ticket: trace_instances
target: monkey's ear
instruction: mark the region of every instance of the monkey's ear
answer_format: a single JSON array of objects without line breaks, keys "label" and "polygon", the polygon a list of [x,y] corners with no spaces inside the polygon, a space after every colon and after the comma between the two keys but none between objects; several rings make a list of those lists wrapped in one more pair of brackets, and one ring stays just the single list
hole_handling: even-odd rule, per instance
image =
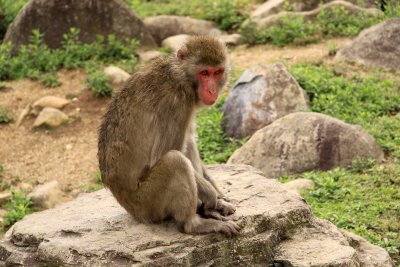
[{"label": "monkey's ear", "polygon": [[183,51],[181,50],[183,49],[179,49],[177,53],[177,58],[180,60],[184,60],[186,57]]}]

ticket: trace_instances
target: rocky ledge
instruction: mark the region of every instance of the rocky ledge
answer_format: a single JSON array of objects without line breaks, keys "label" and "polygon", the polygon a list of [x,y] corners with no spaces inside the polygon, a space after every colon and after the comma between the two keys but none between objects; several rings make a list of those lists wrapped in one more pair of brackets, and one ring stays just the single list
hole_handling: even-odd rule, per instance
[{"label": "rocky ledge", "polygon": [[389,256],[384,249],[372,245],[356,235],[342,231],[329,222],[315,218],[302,197],[296,193],[288,190],[277,181],[263,177],[260,171],[245,165],[216,165],[209,167],[211,175],[216,178],[220,187],[237,207],[234,218],[242,228],[240,235],[234,238],[227,238],[220,234],[199,235],[195,236],[179,232],[174,222],[170,221],[160,224],[141,224],[135,221],[121,208],[108,191],[104,190],[82,195],[75,200],[58,207],[26,216],[23,220],[15,224],[6,234],[0,245],[0,262],[7,266],[189,266],[341,266],[392,266]]}]

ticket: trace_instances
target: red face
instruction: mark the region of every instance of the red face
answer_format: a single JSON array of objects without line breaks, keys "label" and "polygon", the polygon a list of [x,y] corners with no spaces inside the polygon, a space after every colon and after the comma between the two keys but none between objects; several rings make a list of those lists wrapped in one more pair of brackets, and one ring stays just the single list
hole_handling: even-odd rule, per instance
[{"label": "red face", "polygon": [[199,97],[202,102],[207,105],[211,105],[214,104],[218,97],[218,83],[219,81],[222,77],[224,72],[224,68],[220,67],[204,67],[201,71],[196,74],[196,76],[199,81],[200,88]]}]

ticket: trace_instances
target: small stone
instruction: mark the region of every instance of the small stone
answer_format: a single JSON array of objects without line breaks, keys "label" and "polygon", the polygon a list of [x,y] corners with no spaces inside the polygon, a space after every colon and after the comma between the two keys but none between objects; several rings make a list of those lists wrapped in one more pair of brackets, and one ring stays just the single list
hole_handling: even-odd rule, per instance
[{"label": "small stone", "polygon": [[70,101],[64,98],[53,96],[46,96],[39,99],[32,104],[33,108],[40,110],[47,107],[58,109],[61,109],[70,103]]},{"label": "small stone", "polygon": [[141,62],[147,62],[152,60],[162,55],[161,51],[153,50],[151,51],[139,52],[139,58]]},{"label": "small stone", "polygon": [[9,201],[12,197],[12,196],[11,192],[1,192],[0,195],[0,206],[2,206],[5,202]]},{"label": "small stone", "polygon": [[71,150],[73,148],[72,144],[67,144],[66,146],[66,150]]},{"label": "small stone", "polygon": [[37,187],[34,191],[29,194],[29,196],[36,207],[43,208],[51,208],[57,205],[60,201],[62,194],[58,181],[54,180],[52,181],[44,184]]},{"label": "small stone", "polygon": [[17,127],[19,127],[26,116],[31,112],[32,108],[30,104],[28,104],[21,113],[18,118],[16,123]]},{"label": "small stone", "polygon": [[47,107],[42,110],[39,115],[36,119],[33,126],[35,128],[45,126],[53,128],[56,128],[68,122],[68,116],[59,110],[54,108],[51,108]]},{"label": "small stone", "polygon": [[190,35],[183,34],[178,35],[172,36],[167,38],[162,41],[162,46],[170,49],[174,51],[175,52],[177,52],[179,49],[186,41],[189,36]]},{"label": "small stone", "polygon": [[289,182],[285,184],[284,185],[286,189],[294,191],[300,193],[307,191],[309,191],[313,186],[314,188],[315,184],[312,180],[308,179],[304,179],[300,178],[302,179],[297,179]]},{"label": "small stone", "polygon": [[124,83],[125,81],[129,79],[130,75],[125,71],[118,67],[114,66],[108,66],[103,70],[104,74],[108,77],[111,83],[115,85],[120,85]]},{"label": "small stone", "polygon": [[231,34],[227,35],[222,35],[218,37],[220,41],[221,41],[228,46],[235,46],[241,44],[242,39],[240,34]]}]

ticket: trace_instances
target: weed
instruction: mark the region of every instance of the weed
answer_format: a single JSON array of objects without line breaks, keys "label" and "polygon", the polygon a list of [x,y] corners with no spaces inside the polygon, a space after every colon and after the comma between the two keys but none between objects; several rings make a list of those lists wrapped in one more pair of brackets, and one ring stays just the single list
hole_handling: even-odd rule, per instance
[{"label": "weed", "polygon": [[44,75],[43,75],[41,83],[46,87],[48,87],[52,88],[61,86],[62,84],[59,80],[56,73],[48,73]]},{"label": "weed", "polygon": [[220,109],[226,97],[221,97],[216,104],[216,105],[197,114],[197,128],[198,138],[197,142],[201,157],[206,164],[221,163],[226,161],[232,153],[244,143],[244,140],[237,140],[226,137],[221,126],[223,115]]},{"label": "weed", "polygon": [[0,123],[9,123],[13,121],[13,118],[11,114],[9,113],[8,108],[9,107],[3,106],[2,110],[0,110]]},{"label": "weed", "polygon": [[6,26],[8,27],[8,26],[14,19],[20,10],[25,4],[28,0],[12,0],[14,1],[6,0],[0,0],[0,8],[3,12],[5,17]]},{"label": "weed", "polygon": [[256,1],[246,0],[235,0],[231,1],[227,0],[221,0],[217,1],[211,0],[196,0],[192,1],[178,0],[157,1],[135,0],[126,0],[125,2],[129,5],[142,17],[158,15],[179,15],[190,16],[196,18],[211,20],[217,22],[219,28],[224,30],[231,29],[236,29],[248,16],[250,4]]},{"label": "weed", "polygon": [[335,56],[337,54],[338,48],[337,44],[334,42],[329,42],[327,43],[328,49],[328,55],[331,56]]},{"label": "weed", "polygon": [[351,165],[348,169],[352,172],[355,173],[364,173],[371,169],[375,164],[376,163],[375,160],[371,159],[366,160],[364,159],[357,159],[353,161]]},{"label": "weed", "polygon": [[32,212],[31,208],[32,204],[31,200],[24,191],[16,191],[13,189],[11,189],[12,197],[12,199],[4,205],[6,212],[4,216],[4,220],[3,227],[6,230],[10,227],[16,222],[20,220],[26,215]]},{"label": "weed", "polygon": [[89,193],[87,192],[92,192],[97,191],[103,188],[104,187],[102,182],[101,175],[100,171],[96,171],[93,176],[93,181],[94,183],[87,184],[87,183],[81,185],[81,187],[83,191]]},{"label": "weed", "polygon": [[113,92],[111,86],[107,77],[103,72],[99,71],[95,71],[90,73],[86,80],[87,85],[88,85],[95,94],[99,97],[111,96]]},{"label": "weed", "polygon": [[111,63],[117,60],[131,69],[133,69],[137,63],[134,51],[138,45],[137,40],[126,40],[120,43],[113,34],[106,37],[98,36],[96,42],[89,44],[83,44],[78,40],[79,30],[75,28],[71,28],[69,33],[65,34],[64,37],[62,48],[58,49],[49,49],[43,42],[43,34],[36,30],[32,32],[29,45],[22,45],[15,56],[12,52],[12,48],[11,44],[0,44],[0,80],[27,78],[35,79],[39,79],[43,73],[51,73],[42,77],[42,82],[47,86],[53,87],[59,85],[59,81],[53,73],[62,68],[68,68],[85,67],[90,75],[88,82],[92,85],[97,95],[101,96],[110,95],[111,91],[109,87],[99,73],[95,71],[99,69],[102,65]]}]

